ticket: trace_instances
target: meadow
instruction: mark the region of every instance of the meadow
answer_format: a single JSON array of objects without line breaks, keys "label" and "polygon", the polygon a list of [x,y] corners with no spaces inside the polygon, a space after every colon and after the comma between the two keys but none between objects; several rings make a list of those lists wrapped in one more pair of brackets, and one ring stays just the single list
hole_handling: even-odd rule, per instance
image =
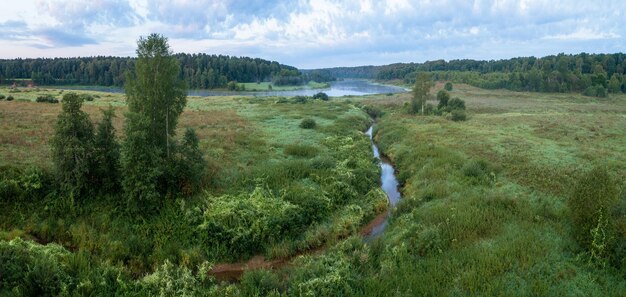
[{"label": "meadow", "polygon": [[[24,273],[33,289],[60,282],[55,293],[139,295],[348,296],[623,296],[626,286],[626,95],[612,95],[602,99],[573,94],[531,93],[480,89],[456,83],[450,95],[466,101],[468,119],[457,123],[442,116],[408,115],[405,108],[411,93],[355,97],[297,103],[289,98],[212,97],[190,98],[178,128],[195,127],[210,168],[205,192],[188,200],[169,201],[159,214],[146,220],[131,219],[120,205],[108,204],[106,198],[76,207],[66,199],[51,199],[41,188],[46,184],[31,167],[50,169],[48,142],[60,105],[33,102],[39,94],[61,92],[49,90],[14,93],[15,101],[0,101],[0,152],[5,185],[11,180],[10,170],[31,174],[18,182],[30,185],[19,202],[2,201],[0,228],[0,255],[11,255],[36,268]],[[611,229],[600,258],[589,252],[575,239],[571,200],[582,178],[596,168],[604,168],[620,199],[610,213]],[[356,230],[384,208],[386,201],[379,190],[378,169],[363,131],[373,122],[363,110],[382,110],[374,125],[375,139],[382,151],[395,165],[403,196],[381,238],[365,245]],[[316,253],[299,255],[281,270],[248,270],[238,284],[220,283],[206,274],[213,264],[247,259],[258,254],[271,258],[289,257],[322,246]],[[87,92],[96,98],[83,107],[96,120],[99,116],[98,109],[112,104],[117,112],[115,125],[120,132],[125,109],[123,94]],[[300,128],[303,119],[315,120],[315,129]],[[444,86],[438,83],[432,93]],[[40,180],[39,188],[31,185]]]},{"label": "meadow", "polygon": [[[311,99],[305,102],[279,97],[258,98],[244,97],[190,97],[178,125],[180,135],[187,126],[195,128],[209,169],[202,192],[188,199],[167,200],[157,214],[145,217],[135,217],[114,197],[101,196],[79,202],[56,191],[48,142],[53,134],[56,118],[61,109],[61,103],[35,102],[38,96],[49,95],[60,99],[65,91],[49,89],[0,89],[0,93],[12,94],[14,101],[0,101],[1,198],[0,207],[4,215],[0,221],[1,257],[36,267],[37,271],[62,279],[30,280],[33,271],[10,270],[2,274],[19,276],[1,286],[0,292],[29,295],[38,292],[55,295],[65,292],[103,294],[113,291],[124,294],[150,291],[147,279],[154,278],[167,282],[161,270],[170,267],[174,273],[188,273],[194,282],[203,282],[195,288],[215,287],[216,281],[206,273],[214,264],[244,260],[259,255],[272,259],[279,259],[333,244],[357,232],[374,217],[386,209],[386,199],[378,187],[378,166],[370,151],[370,140],[363,133],[372,121],[361,109],[347,102],[330,102]],[[100,109],[113,105],[116,115],[113,123],[121,140],[126,109],[124,95],[84,91],[75,91],[94,98],[82,107],[96,123],[101,118]],[[97,278],[109,273],[118,274],[121,280]],[[301,128],[304,118],[315,123],[315,127]],[[82,282],[99,282],[81,290],[77,285]],[[228,291],[231,286],[225,285],[215,292]],[[34,258],[14,258],[20,253]],[[66,268],[78,266],[79,272]]]},{"label": "meadow", "polygon": [[[623,95],[600,99],[571,94],[528,93],[485,90],[458,84],[450,94],[466,101],[469,120],[456,123],[439,116],[418,116],[406,114],[405,102],[411,99],[409,94],[365,97],[361,104],[377,106],[386,113],[375,124],[375,138],[383,152],[395,163],[403,194],[401,202],[393,212],[388,228],[378,242],[365,246],[354,240],[337,247],[334,253],[304,259],[291,275],[298,276],[288,284],[293,291],[317,295],[340,291],[343,295],[400,296],[622,296],[626,290],[626,274],[624,245],[626,238],[626,195],[624,191],[626,176],[626,99]],[[618,203],[611,211],[610,218],[614,233],[605,237],[603,257],[596,257],[575,240],[572,210],[568,201],[578,188],[581,178],[598,166],[607,170],[613,186],[621,190]],[[438,83],[433,93],[443,86]],[[316,282],[327,286],[315,287]]]}]

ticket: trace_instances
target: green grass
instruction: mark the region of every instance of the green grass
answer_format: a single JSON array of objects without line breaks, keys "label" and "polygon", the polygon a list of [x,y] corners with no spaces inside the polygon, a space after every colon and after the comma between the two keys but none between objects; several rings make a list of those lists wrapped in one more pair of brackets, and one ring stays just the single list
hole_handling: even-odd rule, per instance
[{"label": "green grass", "polygon": [[[19,101],[0,102],[0,165],[4,168],[17,168],[17,173],[0,175],[0,191],[12,191],[15,184],[20,195],[0,197],[0,212],[9,214],[0,219],[0,243],[19,237],[43,243],[57,243],[70,252],[88,255],[94,271],[111,268],[121,271],[124,282],[144,286],[143,275],[154,273],[169,262],[184,272],[196,272],[201,264],[240,260],[258,254],[274,257],[283,257],[336,242],[356,232],[361,225],[384,209],[379,206],[386,200],[378,191],[378,167],[372,161],[369,139],[362,132],[371,120],[360,109],[348,103],[316,100],[303,104],[277,102],[279,98],[223,97],[190,97],[178,125],[179,136],[186,127],[194,127],[200,140],[200,145],[209,164],[209,172],[203,192],[194,197],[167,201],[156,215],[141,219],[129,215],[118,197],[93,197],[82,202],[55,191],[52,177],[43,181],[29,179],[24,170],[35,167],[52,170],[48,143],[62,104],[35,103],[36,97],[43,94],[52,94],[60,99],[66,91],[46,89],[22,89],[14,94]],[[124,94],[110,94],[91,91],[75,91],[95,96],[95,101],[85,102],[83,108],[95,123],[101,118],[100,109],[110,104],[114,106],[117,116],[113,123],[122,139],[125,108]],[[318,129],[306,130],[298,127],[304,117],[316,119]],[[50,262],[65,267],[66,257]],[[84,274],[72,274],[71,279],[78,281]],[[224,232],[217,234],[215,226],[225,226]],[[18,249],[33,249],[30,245]]]},{"label": "green grass", "polygon": [[[602,163],[620,183],[618,187],[625,188],[626,164],[626,97],[620,95],[601,100],[570,94],[521,93],[503,91],[488,91],[456,84],[452,96],[458,96],[467,102],[469,121],[453,122],[441,117],[407,116],[402,107],[411,95],[377,96],[364,98],[364,103],[383,107],[386,113],[377,123],[375,131],[381,150],[395,163],[399,178],[403,185],[403,198],[393,214],[388,228],[380,241],[367,248],[345,251],[324,270],[290,284],[296,288],[312,282],[324,283],[326,289],[338,285],[349,295],[387,296],[391,293],[403,296],[439,295],[504,296],[621,296],[626,289],[626,271],[621,267],[589,264],[588,256],[573,238],[567,200],[580,174]],[[323,255],[305,264],[289,275],[302,275],[331,259],[331,255]],[[625,220],[622,214],[613,217],[622,230]],[[306,287],[321,295],[320,287]],[[359,260],[353,260],[353,254],[364,253]],[[621,205],[626,205],[623,191]],[[332,282],[328,282],[330,275],[336,275]]]}]

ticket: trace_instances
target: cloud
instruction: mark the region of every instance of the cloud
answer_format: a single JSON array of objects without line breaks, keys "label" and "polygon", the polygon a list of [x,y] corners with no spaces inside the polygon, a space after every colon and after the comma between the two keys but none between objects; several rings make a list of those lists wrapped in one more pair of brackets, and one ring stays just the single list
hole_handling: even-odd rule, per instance
[{"label": "cloud", "polygon": [[70,33],[62,30],[52,28],[50,29],[46,29],[40,30],[36,32],[36,36],[44,42],[35,44],[38,48],[65,47],[71,46],[70,47],[87,45],[92,44],[97,44],[98,42],[94,39],[83,35]]},{"label": "cloud", "polygon": [[[169,37],[174,51],[199,52],[260,57],[308,68],[313,67],[388,63],[458,58],[492,59],[528,55],[538,56],[563,52],[626,51],[626,41],[622,32],[626,22],[626,0],[606,0],[600,5],[593,1],[551,0],[275,0],[174,0],[170,1],[122,0],[62,1],[22,0],[0,15],[6,22],[0,24],[0,39],[12,42],[29,42],[38,46],[37,55],[57,53],[53,48],[84,48],[87,54],[133,54],[138,37],[157,32]],[[14,55],[7,49],[0,48],[0,56]],[[100,48],[103,53],[92,53]]]}]

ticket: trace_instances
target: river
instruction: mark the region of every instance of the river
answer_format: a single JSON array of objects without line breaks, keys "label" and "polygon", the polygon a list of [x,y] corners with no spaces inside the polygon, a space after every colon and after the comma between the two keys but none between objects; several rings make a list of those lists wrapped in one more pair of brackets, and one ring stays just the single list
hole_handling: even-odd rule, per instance
[{"label": "river", "polygon": [[391,209],[395,207],[399,201],[401,197],[398,187],[399,184],[395,175],[395,169],[387,159],[381,156],[378,148],[373,139],[373,126],[371,126],[366,133],[369,137],[372,143],[371,145],[374,157],[380,160],[381,174],[381,187],[383,191],[387,195],[389,203],[389,210],[384,215],[384,219],[377,221],[368,234],[364,236],[365,242],[370,242],[382,234],[388,223],[388,218],[391,212]]},{"label": "river", "polygon": [[[276,96],[312,96],[317,93],[323,92],[332,97],[351,96],[358,96],[376,94],[384,94],[405,92],[405,88],[394,86],[377,84],[367,80],[344,80],[342,81],[331,82],[329,88],[315,89],[305,89],[286,91],[244,91],[240,92],[211,90],[189,90],[187,95],[204,97],[211,96],[257,96],[261,97]],[[124,93],[123,88],[91,86],[66,86],[59,89],[78,90],[86,90],[116,93]]]}]

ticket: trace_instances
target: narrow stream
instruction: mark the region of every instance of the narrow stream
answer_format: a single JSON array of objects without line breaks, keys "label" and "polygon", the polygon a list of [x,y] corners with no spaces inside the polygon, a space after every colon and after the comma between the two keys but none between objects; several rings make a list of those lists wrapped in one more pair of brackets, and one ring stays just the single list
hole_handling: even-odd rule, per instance
[{"label": "narrow stream", "polygon": [[381,186],[388,198],[389,202],[389,209],[385,215],[384,219],[382,221],[372,228],[371,232],[364,237],[365,242],[370,242],[382,234],[388,223],[388,218],[392,209],[396,206],[402,196],[398,190],[398,182],[395,175],[395,169],[385,157],[381,157],[379,150],[373,139],[373,125],[366,132],[372,142],[372,150],[375,158],[380,159],[381,173]]}]

